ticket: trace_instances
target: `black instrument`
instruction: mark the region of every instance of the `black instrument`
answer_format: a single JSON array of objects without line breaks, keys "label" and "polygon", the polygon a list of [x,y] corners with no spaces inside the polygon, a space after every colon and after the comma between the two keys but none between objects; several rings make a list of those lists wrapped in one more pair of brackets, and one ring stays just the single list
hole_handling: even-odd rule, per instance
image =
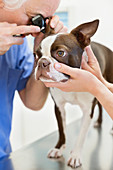
[{"label": "black instrument", "polygon": [[[37,15],[31,19],[31,24],[37,26],[39,26],[42,33],[45,33],[46,23],[46,19],[50,19],[48,17],[44,18],[41,14],[39,14]],[[17,35],[13,35],[13,37],[20,37],[25,36],[23,34],[19,34]]]},{"label": "black instrument", "polygon": [[38,15],[32,18],[32,24],[40,27],[41,31],[41,32],[45,33],[46,23],[46,19],[50,19],[48,17],[44,18],[41,14],[38,14]]}]

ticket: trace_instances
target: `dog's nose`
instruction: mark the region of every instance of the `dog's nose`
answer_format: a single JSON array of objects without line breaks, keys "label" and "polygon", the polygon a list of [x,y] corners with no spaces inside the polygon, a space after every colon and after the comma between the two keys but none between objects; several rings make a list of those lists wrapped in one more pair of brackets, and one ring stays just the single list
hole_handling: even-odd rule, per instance
[{"label": "dog's nose", "polygon": [[50,64],[50,62],[49,61],[45,59],[41,59],[39,63],[39,67],[43,68],[47,68]]}]

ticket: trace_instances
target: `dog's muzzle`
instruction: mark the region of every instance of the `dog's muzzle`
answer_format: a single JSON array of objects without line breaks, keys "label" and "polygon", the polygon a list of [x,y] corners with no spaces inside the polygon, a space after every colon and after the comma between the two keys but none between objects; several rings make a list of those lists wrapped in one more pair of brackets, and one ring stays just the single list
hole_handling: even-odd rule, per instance
[{"label": "dog's muzzle", "polygon": [[56,60],[52,58],[53,59],[44,57],[40,58],[37,64],[37,66],[35,70],[35,78],[36,80],[40,80],[44,82],[64,82],[68,80],[69,78],[70,77],[66,75],[57,71],[54,67],[54,65],[57,61]]}]

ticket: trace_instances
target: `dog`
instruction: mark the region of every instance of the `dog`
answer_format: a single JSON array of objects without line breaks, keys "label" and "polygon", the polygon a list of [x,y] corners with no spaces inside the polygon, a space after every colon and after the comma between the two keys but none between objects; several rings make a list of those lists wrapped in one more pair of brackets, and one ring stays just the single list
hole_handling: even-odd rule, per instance
[{"label": "dog", "polygon": [[[82,24],[75,28],[69,33],[63,33],[53,34],[46,37],[45,38],[38,47],[36,52],[37,60],[35,71],[35,79],[44,82],[66,82],[69,78],[69,76],[65,74],[59,72],[54,68],[54,64],[57,62],[63,63],[71,67],[76,68],[81,68],[81,63],[82,55],[86,46],[90,45],[100,65],[101,70],[103,75],[107,81],[113,83],[113,68],[112,70],[113,62],[113,52],[106,47],[98,43],[89,41],[96,32],[99,24],[99,20],[94,20],[94,21]],[[83,113],[82,122],[80,130],[75,146],[71,152],[69,158],[67,165],[73,168],[76,168],[82,165],[81,154],[82,149],[89,127],[93,116],[95,105],[98,104],[99,108],[100,115],[97,121],[97,125],[100,125],[102,121],[102,107],[100,103],[90,94],[86,92],[65,92],[60,90],[56,88],[50,88],[50,92],[55,104],[55,113],[58,124],[59,133],[59,137],[58,141],[56,145],[48,154],[48,158],[57,158],[61,157],[65,148],[66,142],[66,117],[64,107],[67,102],[75,105],[79,105]]]}]

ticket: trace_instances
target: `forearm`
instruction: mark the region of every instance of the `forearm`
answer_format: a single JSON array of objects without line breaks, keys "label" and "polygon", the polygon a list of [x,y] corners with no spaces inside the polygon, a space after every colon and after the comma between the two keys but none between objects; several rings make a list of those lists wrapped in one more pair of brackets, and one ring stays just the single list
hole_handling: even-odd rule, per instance
[{"label": "forearm", "polygon": [[98,80],[95,80],[95,81],[93,85],[94,87],[92,91],[91,92],[98,100],[102,105],[112,119],[113,119],[113,93],[102,83]]},{"label": "forearm", "polygon": [[20,96],[22,100],[26,107],[27,107],[33,110],[40,110],[43,106],[47,98],[48,94],[48,88],[46,87],[45,86],[40,80],[38,81],[35,80],[34,75],[32,75],[29,79],[27,83],[26,87],[21,93],[20,91]]},{"label": "forearm", "polygon": [[108,82],[103,78],[102,82],[113,94],[113,84]]}]

